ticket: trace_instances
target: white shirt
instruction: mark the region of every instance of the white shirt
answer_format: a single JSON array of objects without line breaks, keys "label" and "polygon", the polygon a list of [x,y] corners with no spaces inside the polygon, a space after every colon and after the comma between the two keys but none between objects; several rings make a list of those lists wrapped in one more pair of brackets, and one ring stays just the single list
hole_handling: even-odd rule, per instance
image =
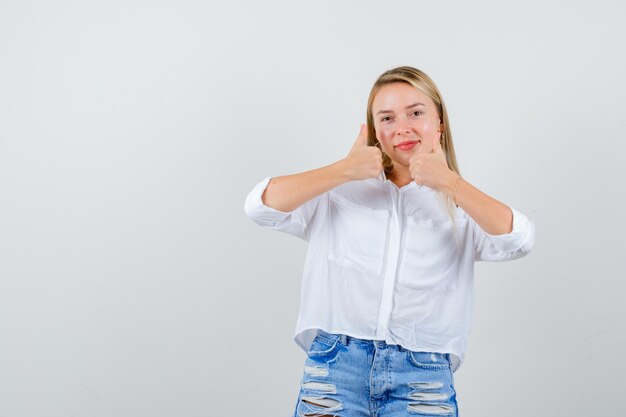
[{"label": "white shirt", "polygon": [[287,233],[308,241],[301,288],[300,308],[293,341],[307,352],[319,328],[332,333],[343,333],[360,339],[381,340],[415,351],[451,353],[451,366],[454,373],[463,362],[473,315],[474,261],[503,261],[521,258],[530,252],[534,244],[535,224],[524,215],[513,208],[513,229],[509,234],[489,235],[462,208],[455,207],[455,228],[441,201],[442,194],[431,188],[411,182],[400,189],[383,174],[379,177],[345,183],[312,199],[290,212],[283,212],[263,204],[261,197],[271,178],[267,176],[251,190],[245,199],[244,210],[248,217],[261,226]]}]

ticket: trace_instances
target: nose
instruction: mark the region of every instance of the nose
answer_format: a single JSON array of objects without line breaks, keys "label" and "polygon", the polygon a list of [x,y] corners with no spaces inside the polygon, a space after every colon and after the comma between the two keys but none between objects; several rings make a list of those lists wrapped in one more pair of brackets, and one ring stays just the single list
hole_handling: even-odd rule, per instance
[{"label": "nose", "polygon": [[409,127],[406,123],[406,121],[398,121],[396,133],[397,136],[410,133],[410,131]]}]

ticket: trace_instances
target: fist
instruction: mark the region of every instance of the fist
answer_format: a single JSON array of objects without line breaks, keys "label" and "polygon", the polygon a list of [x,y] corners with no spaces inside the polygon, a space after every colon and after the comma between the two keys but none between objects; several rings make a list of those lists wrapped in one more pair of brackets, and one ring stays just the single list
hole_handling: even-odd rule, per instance
[{"label": "fist", "polygon": [[441,131],[432,142],[432,147],[426,146],[420,147],[409,159],[409,169],[411,177],[417,184],[424,185],[434,189],[439,189],[445,185],[446,175],[451,171],[448,167],[445,153],[442,148],[440,143]]},{"label": "fist", "polygon": [[383,169],[383,162],[382,153],[380,149],[374,146],[368,146],[367,128],[365,124],[361,124],[361,128],[359,134],[348,155],[343,161],[348,175],[353,180],[359,180],[378,177]]}]

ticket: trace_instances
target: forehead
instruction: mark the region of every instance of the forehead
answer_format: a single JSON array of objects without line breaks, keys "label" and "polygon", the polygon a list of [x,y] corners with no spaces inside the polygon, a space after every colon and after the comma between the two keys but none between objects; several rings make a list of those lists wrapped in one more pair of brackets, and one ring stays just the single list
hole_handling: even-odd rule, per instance
[{"label": "forehead", "polygon": [[416,103],[422,103],[427,107],[433,107],[434,103],[429,96],[407,83],[401,82],[396,82],[382,86],[376,94],[372,103],[372,109],[375,114],[380,110],[392,110],[397,111],[404,110],[406,107]]}]

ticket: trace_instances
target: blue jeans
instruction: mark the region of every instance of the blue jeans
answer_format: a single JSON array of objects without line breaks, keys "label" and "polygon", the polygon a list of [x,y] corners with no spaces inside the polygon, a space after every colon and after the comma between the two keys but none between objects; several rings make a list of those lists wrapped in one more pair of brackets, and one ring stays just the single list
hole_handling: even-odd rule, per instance
[{"label": "blue jeans", "polygon": [[333,334],[319,330],[308,352],[294,416],[299,417],[360,417],[439,416],[459,417],[449,353],[416,352],[408,350],[398,345],[389,345],[385,342],[360,339],[340,334]]}]

